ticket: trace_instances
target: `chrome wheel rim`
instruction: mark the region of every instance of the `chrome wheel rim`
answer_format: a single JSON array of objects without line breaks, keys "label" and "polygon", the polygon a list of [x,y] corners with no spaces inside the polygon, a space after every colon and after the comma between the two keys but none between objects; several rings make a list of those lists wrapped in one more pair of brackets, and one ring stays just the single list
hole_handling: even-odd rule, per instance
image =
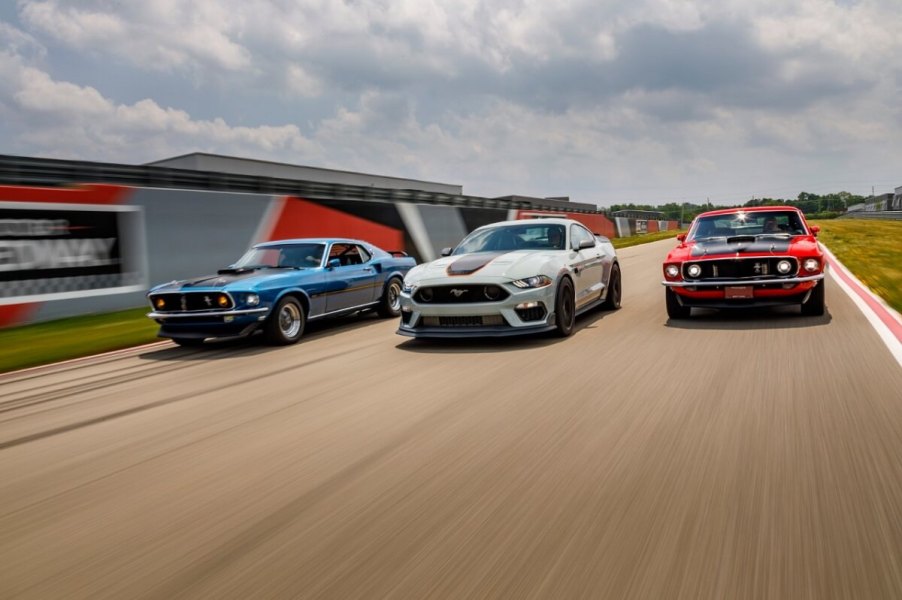
[{"label": "chrome wheel rim", "polygon": [[297,306],[291,303],[286,303],[280,311],[278,319],[280,330],[286,338],[291,338],[295,337],[299,334],[301,327],[301,317],[300,312]]},{"label": "chrome wheel rim", "polygon": [[396,282],[391,283],[387,292],[388,294],[388,304],[392,311],[396,311],[400,310],[400,285]]}]

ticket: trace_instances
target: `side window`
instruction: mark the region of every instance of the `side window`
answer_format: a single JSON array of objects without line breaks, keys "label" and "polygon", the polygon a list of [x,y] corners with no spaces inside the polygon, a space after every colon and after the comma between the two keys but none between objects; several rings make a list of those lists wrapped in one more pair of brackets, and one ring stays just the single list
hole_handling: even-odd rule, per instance
[{"label": "side window", "polygon": [[366,248],[358,245],[357,248],[361,264],[368,262],[372,258]]},{"label": "side window", "polygon": [[347,265],[346,258],[346,253],[348,249],[348,244],[333,244],[330,250],[328,259],[330,263],[334,259],[339,260],[341,266]]},{"label": "side window", "polygon": [[571,225],[571,247],[577,248],[582,241],[587,240],[594,240],[594,236],[583,227],[576,225]]},{"label": "side window", "polygon": [[336,259],[340,261],[341,266],[357,265],[363,263],[361,252],[367,256],[367,261],[369,258],[365,250],[354,244],[334,244],[330,251],[329,260]]}]

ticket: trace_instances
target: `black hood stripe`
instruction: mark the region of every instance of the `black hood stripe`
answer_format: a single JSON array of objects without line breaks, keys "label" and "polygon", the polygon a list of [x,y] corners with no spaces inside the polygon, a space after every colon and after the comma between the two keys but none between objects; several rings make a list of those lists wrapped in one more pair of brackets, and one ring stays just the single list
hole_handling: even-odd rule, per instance
[{"label": "black hood stripe", "polygon": [[193,287],[219,287],[238,281],[261,275],[259,271],[248,271],[248,272],[233,274],[222,274],[206,276],[193,279],[181,282],[181,289],[189,289]]},{"label": "black hood stripe", "polygon": [[692,257],[698,257],[708,255],[731,254],[746,252],[767,253],[765,252],[780,253],[786,253],[791,245],[791,241],[782,239],[777,240],[771,239],[764,239],[753,241],[744,241],[729,243],[721,239],[714,241],[697,241],[692,248],[691,253]]},{"label": "black hood stripe", "polygon": [[448,275],[453,276],[469,275],[481,269],[495,259],[507,253],[508,252],[483,252],[463,256],[453,262],[447,267],[446,271]]}]

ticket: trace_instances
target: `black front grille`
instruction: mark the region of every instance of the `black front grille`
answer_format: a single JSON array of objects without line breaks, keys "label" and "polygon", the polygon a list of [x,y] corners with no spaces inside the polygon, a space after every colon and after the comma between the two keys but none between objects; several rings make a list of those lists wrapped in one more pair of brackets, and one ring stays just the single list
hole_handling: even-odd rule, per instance
[{"label": "black front grille", "polygon": [[[172,312],[182,312],[224,310],[232,308],[233,304],[229,297],[217,292],[192,292],[188,293],[172,293],[154,294],[150,296],[150,303],[154,310],[161,313]],[[220,305],[218,299],[222,296],[229,301],[224,305]],[[163,300],[163,305],[159,306],[158,300]]]},{"label": "black front grille", "polygon": [[487,316],[453,316],[423,317],[422,324],[428,327],[440,327],[455,328],[493,326],[504,326],[508,324],[501,315],[489,315]]},{"label": "black front grille", "polygon": [[491,284],[485,285],[466,284],[453,286],[431,286],[418,289],[414,296],[415,300],[420,303],[431,304],[451,304],[496,302],[504,300],[509,297],[509,293],[500,286]]},{"label": "black front grille", "polygon": [[[776,277],[789,277],[797,274],[798,266],[796,259],[788,257],[757,257],[699,261],[695,262],[690,261],[683,264],[683,277],[688,280],[761,278]],[[790,261],[792,267],[788,273],[782,274],[777,269],[777,264],[784,260]],[[689,275],[688,268],[692,265],[698,265],[702,270],[700,276],[694,277]]]}]

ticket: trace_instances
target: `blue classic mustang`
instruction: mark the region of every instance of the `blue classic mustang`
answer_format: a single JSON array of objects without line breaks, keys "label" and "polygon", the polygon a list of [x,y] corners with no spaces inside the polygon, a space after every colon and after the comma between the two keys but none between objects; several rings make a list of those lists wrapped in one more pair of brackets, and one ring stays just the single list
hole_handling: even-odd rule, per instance
[{"label": "blue classic mustang", "polygon": [[387,252],[363,241],[331,238],[285,240],[262,243],[254,246],[238,261],[214,275],[185,281],[175,281],[154,287],[147,293],[153,311],[147,315],[161,325],[158,337],[170,338],[178,344],[188,346],[202,344],[205,339],[243,337],[261,329],[268,342],[275,344],[292,344],[301,339],[307,320],[344,315],[374,308],[383,317],[397,317],[400,313],[399,299],[403,277],[415,264],[415,260],[402,252]]}]

